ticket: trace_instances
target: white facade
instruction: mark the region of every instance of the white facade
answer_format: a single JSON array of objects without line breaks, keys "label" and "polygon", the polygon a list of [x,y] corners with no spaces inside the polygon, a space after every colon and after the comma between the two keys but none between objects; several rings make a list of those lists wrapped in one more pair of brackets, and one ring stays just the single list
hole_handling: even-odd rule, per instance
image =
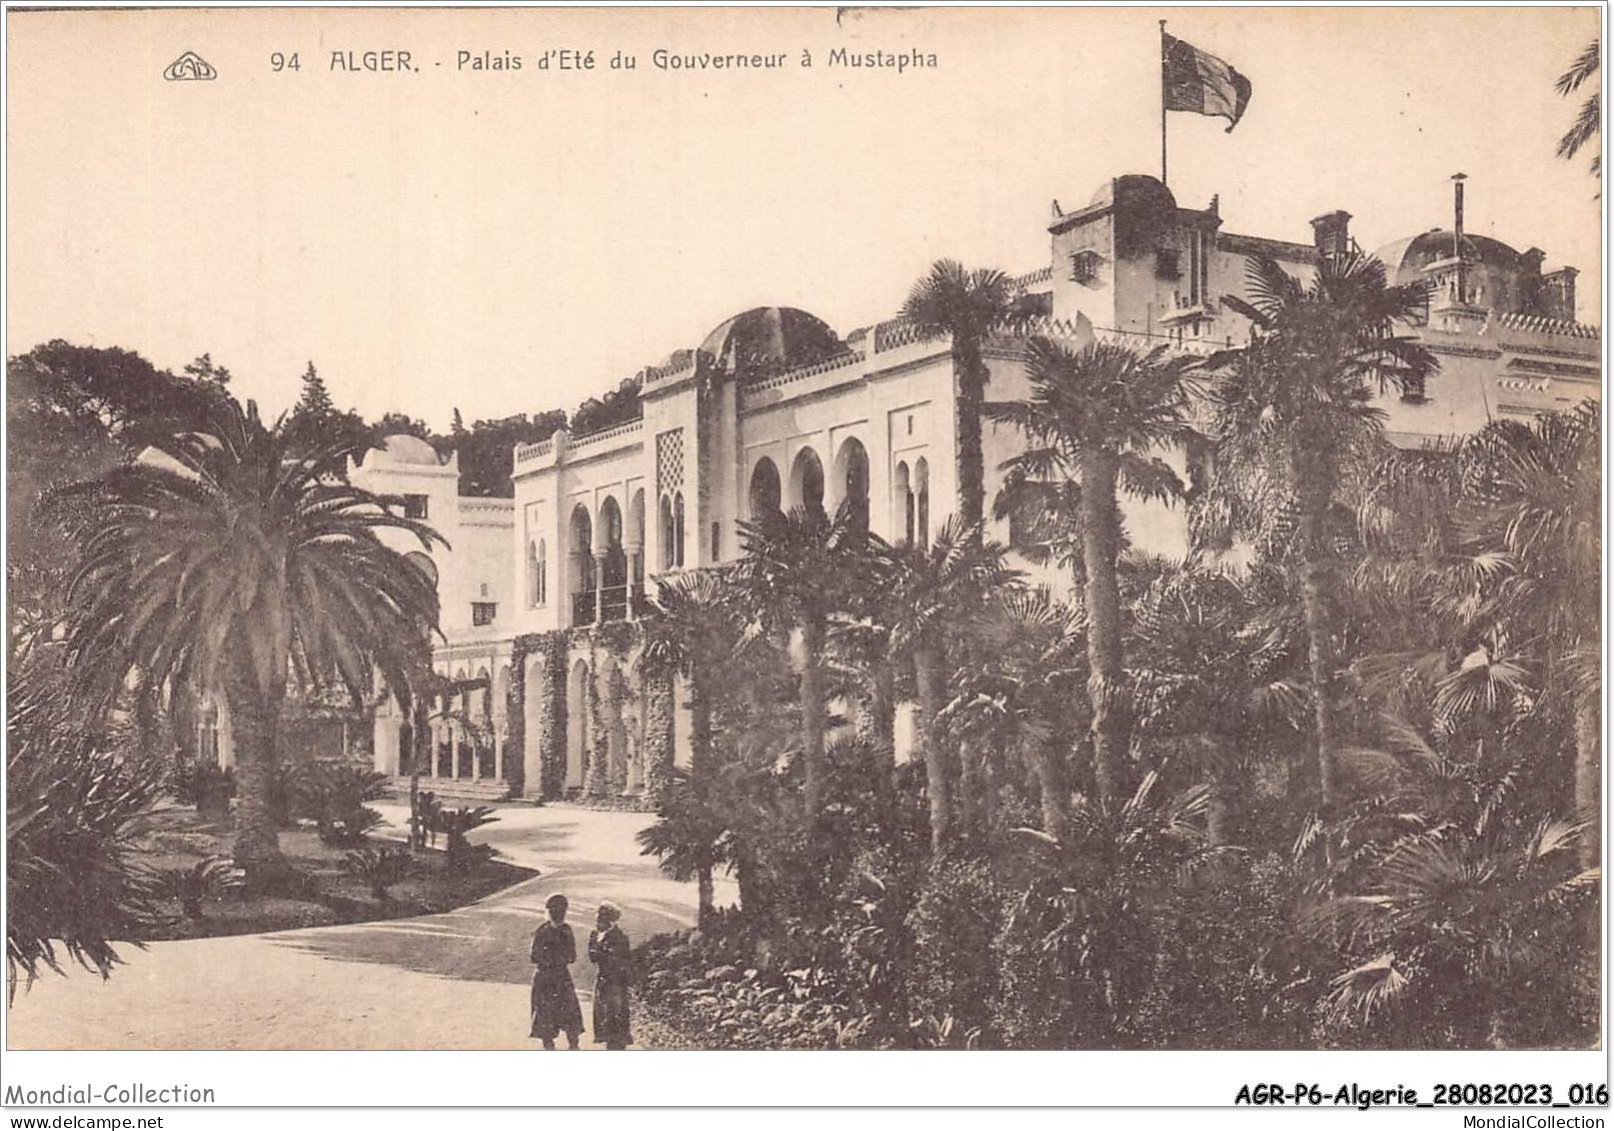
[{"label": "white facade", "polygon": [[[537,793],[540,711],[524,703],[524,749],[507,751],[509,667],[516,638],[633,618],[647,577],[733,560],[738,554],[737,524],[765,507],[818,502],[832,512],[849,495],[866,499],[869,529],[889,542],[929,538],[954,508],[956,447],[950,343],[895,320],[839,336],[799,309],[764,307],[730,318],[699,343],[642,372],[643,419],[589,436],[558,435],[514,451],[513,500],[459,498],[455,463],[441,464],[425,442],[397,436],[352,471],[355,483],[381,493],[424,496],[427,519],[452,545],[430,552],[441,582],[444,641],[433,657],[439,673],[470,683],[461,711],[490,722],[495,746],[487,782],[509,780],[510,759],[521,757],[526,794]],[[1248,328],[1219,298],[1244,292],[1247,257],[1260,252],[1304,276],[1326,252],[1351,246],[1345,212],[1318,217],[1309,243],[1223,233],[1216,200],[1203,210],[1184,209],[1151,177],[1127,176],[1108,181],[1085,208],[1052,216],[1050,263],[1017,281],[1046,313],[1028,327],[989,342],[990,400],[1012,400],[1028,392],[1018,342],[1029,332],[1084,342],[1103,335],[1146,349],[1159,344],[1200,354],[1239,343]],[[1600,332],[1572,321],[1574,272],[1541,275],[1541,252],[1518,253],[1494,240],[1463,239],[1467,284],[1459,295],[1451,284],[1456,241],[1436,231],[1388,247],[1381,254],[1395,279],[1426,278],[1437,287],[1421,334],[1443,363],[1422,396],[1385,398],[1392,438],[1409,445],[1473,431],[1495,416],[1565,407],[1600,392]],[[583,787],[592,742],[609,742],[613,781],[632,793],[644,770],[634,762],[642,719],[626,664],[598,654],[584,634],[568,654],[568,711],[576,719],[599,701],[612,703],[610,722],[570,728],[564,788]],[[1185,548],[1181,516],[1153,506],[1128,513],[1128,532],[1137,544],[1167,553]],[[1001,481],[999,466],[1021,443],[1013,431],[987,423],[983,444],[989,502]],[[382,719],[377,725],[376,768],[400,770],[398,720]],[[1007,520],[991,520],[988,537],[1010,542]],[[449,754],[457,778],[468,778],[457,739]],[[495,606],[490,620],[472,615],[477,604]]]}]

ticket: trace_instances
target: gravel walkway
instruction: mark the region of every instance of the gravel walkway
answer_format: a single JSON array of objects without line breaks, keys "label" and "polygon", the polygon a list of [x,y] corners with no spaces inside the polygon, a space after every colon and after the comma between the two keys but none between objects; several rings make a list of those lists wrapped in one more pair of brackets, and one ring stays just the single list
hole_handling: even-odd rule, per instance
[{"label": "gravel walkway", "polygon": [[[567,893],[581,952],[599,900],[611,899],[624,909],[623,925],[635,945],[654,933],[690,926],[695,916],[695,889],[664,879],[651,859],[639,855],[633,835],[650,822],[646,815],[560,807],[500,806],[500,821],[471,835],[495,844],[510,862],[539,870],[541,875],[457,911],[409,919],[224,938],[152,943],[146,951],[122,949],[125,961],[107,982],[75,967],[66,978],[47,974],[27,992],[20,989],[9,1011],[8,1046],[14,1049],[514,1049],[537,1047],[528,1037],[529,944],[549,893]],[[587,1025],[594,970],[582,954],[573,970]],[[406,807],[380,805],[395,833],[407,819]],[[733,888],[719,885],[719,903],[733,900]]]}]

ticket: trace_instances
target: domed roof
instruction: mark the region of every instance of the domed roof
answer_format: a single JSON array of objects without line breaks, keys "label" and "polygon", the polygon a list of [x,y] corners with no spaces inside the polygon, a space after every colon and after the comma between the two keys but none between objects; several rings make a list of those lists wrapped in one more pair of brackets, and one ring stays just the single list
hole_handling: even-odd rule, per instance
[{"label": "domed roof", "polygon": [[[1387,274],[1392,284],[1422,279],[1422,269],[1432,262],[1453,257],[1454,232],[1436,228],[1423,233],[1387,244],[1374,254],[1385,265]],[[1510,246],[1489,237],[1465,233],[1463,243],[1464,261],[1511,270],[1519,268],[1523,262],[1523,256]]]},{"label": "domed roof", "polygon": [[1101,184],[1089,202],[1089,207],[1105,204],[1132,205],[1146,205],[1176,209],[1175,199],[1168,188],[1154,177],[1140,174],[1127,174],[1110,179]]},{"label": "domed roof", "polygon": [[713,358],[722,369],[731,372],[758,370],[783,370],[811,364],[843,352],[846,348],[827,324],[807,312],[792,307],[758,307],[729,318],[708,334],[699,349]]},{"label": "domed roof", "polygon": [[421,464],[435,466],[439,465],[440,461],[436,452],[426,441],[410,434],[400,433],[387,436],[383,441],[383,447],[391,462],[402,464]]}]

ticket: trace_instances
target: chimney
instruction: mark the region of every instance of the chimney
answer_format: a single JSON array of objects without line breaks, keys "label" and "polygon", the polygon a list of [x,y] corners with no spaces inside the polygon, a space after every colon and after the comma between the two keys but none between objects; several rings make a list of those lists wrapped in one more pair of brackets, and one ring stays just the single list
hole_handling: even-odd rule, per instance
[{"label": "chimney", "polygon": [[1325,259],[1346,254],[1350,247],[1350,241],[1348,228],[1351,214],[1342,210],[1337,210],[1314,218],[1310,221],[1314,232],[1314,244],[1319,255]]},{"label": "chimney", "polygon": [[1539,247],[1532,247],[1521,254],[1521,269],[1519,274],[1516,295],[1516,308],[1518,312],[1528,314],[1541,314],[1546,313],[1541,309],[1542,299],[1542,276],[1541,269],[1546,255]]},{"label": "chimney", "polygon": [[1451,178],[1454,183],[1454,256],[1456,260],[1456,298],[1459,303],[1467,303],[1466,271],[1463,255],[1464,221],[1464,182],[1467,175],[1459,172]]},{"label": "chimney", "polygon": [[1541,303],[1545,316],[1566,321],[1576,321],[1576,277],[1579,271],[1575,268],[1567,266],[1542,276]]}]

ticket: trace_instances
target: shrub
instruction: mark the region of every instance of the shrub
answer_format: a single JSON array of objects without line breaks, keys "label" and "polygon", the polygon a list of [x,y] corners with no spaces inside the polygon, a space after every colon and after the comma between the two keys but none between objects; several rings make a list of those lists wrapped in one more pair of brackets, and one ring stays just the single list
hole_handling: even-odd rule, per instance
[{"label": "shrub", "polygon": [[368,883],[371,893],[376,899],[384,901],[389,899],[388,888],[410,876],[414,867],[413,859],[407,850],[396,846],[366,846],[345,854],[341,865],[342,871]]},{"label": "shrub", "polygon": [[383,822],[381,815],[363,803],[384,797],[391,782],[386,775],[344,764],[319,764],[309,768],[296,785],[296,796],[316,819],[321,840],[332,845],[351,845],[359,843],[368,831]]},{"label": "shrub", "polygon": [[180,868],[166,870],[159,874],[158,890],[162,895],[180,902],[185,917],[198,921],[204,918],[204,904],[207,899],[221,899],[242,886],[240,875],[229,857],[211,856],[186,869]]},{"label": "shrub", "polygon": [[194,759],[182,759],[177,761],[170,775],[170,784],[176,799],[182,803],[196,807],[200,815],[216,818],[227,814],[229,800],[235,796],[236,788],[234,771],[211,762],[200,762]]},{"label": "shrub", "polygon": [[986,862],[975,860],[943,860],[931,866],[925,873],[906,924],[912,936],[912,959],[908,967],[909,1006],[920,1027],[915,1033],[959,1043],[978,1044],[987,1040],[992,1026],[991,1008],[998,993],[999,971],[993,944],[1000,930],[1003,895]]},{"label": "shrub", "polygon": [[153,917],[148,883],[133,861],[128,838],[129,821],[146,810],[162,788],[162,775],[152,763],[122,760],[82,726],[82,717],[61,688],[60,673],[33,671],[13,658],[8,694],[7,813],[7,945],[8,993],[14,994],[19,973],[32,983],[43,966],[62,973],[60,949],[71,959],[108,977],[118,958],[111,940],[132,937]]},{"label": "shrub", "polygon": [[1156,915],[1156,936],[1169,941],[1159,950],[1149,988],[1123,1030],[1123,1041],[1130,1046],[1156,1048],[1290,1048],[1311,1045],[1309,1005],[1317,984],[1308,972],[1307,949],[1290,933],[1294,900],[1301,883],[1293,864],[1280,855],[1272,854],[1203,873],[1192,886],[1176,893]]},{"label": "shrub", "polygon": [[486,844],[473,844],[466,839],[468,832],[499,820],[490,807],[480,806],[441,810],[437,818],[436,827],[446,835],[446,849],[449,867],[457,871],[473,871],[497,854],[496,849]]},{"label": "shrub", "polygon": [[425,847],[429,844],[435,848],[439,819],[443,811],[443,805],[433,791],[418,791],[411,794],[411,845],[415,848]]}]

